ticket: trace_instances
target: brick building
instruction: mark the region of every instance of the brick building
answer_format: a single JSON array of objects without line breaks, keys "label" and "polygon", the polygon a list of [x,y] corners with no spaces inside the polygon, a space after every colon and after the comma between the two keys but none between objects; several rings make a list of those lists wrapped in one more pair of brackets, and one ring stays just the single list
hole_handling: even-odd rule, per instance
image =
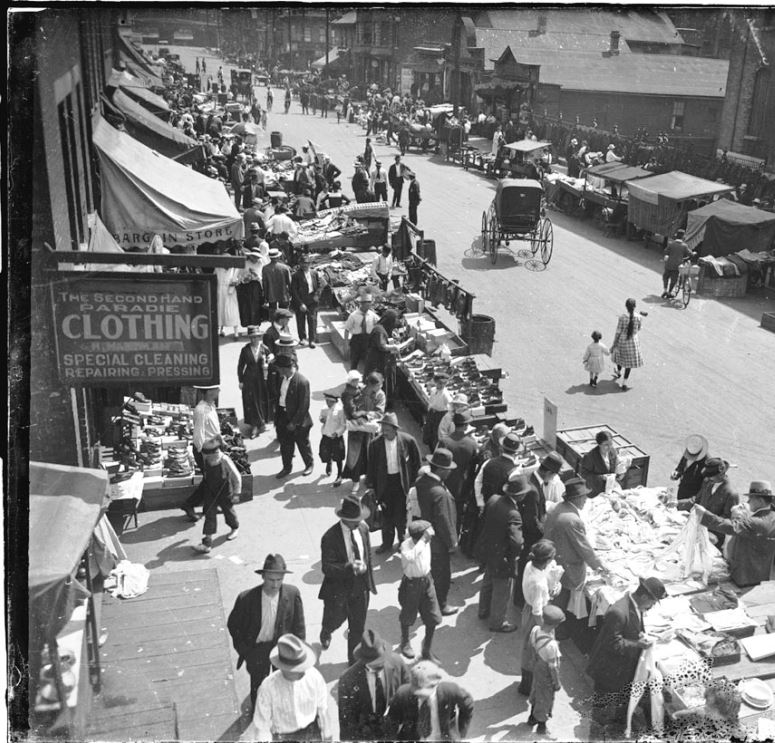
[{"label": "brick building", "polygon": [[733,31],[736,41],[733,45],[730,57],[727,84],[727,96],[722,109],[717,148],[766,161],[768,171],[775,169],[775,74],[772,69],[775,62],[775,9],[762,9],[732,13]]}]

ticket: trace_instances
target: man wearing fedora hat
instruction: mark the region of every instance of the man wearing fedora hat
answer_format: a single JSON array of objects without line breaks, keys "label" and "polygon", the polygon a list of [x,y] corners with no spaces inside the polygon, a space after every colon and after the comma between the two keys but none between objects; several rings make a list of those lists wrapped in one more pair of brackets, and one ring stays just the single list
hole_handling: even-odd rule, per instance
[{"label": "man wearing fedora hat", "polygon": [[[708,459],[702,471],[703,479],[699,492],[692,498],[678,500],[677,506],[678,510],[690,510],[696,505],[700,505],[709,513],[727,521],[732,519],[733,508],[739,504],[739,495],[728,479],[728,474],[729,463],[725,460],[713,457]],[[709,531],[713,541],[721,550],[727,533],[710,526]]]},{"label": "man wearing fedora hat", "polygon": [[301,344],[314,348],[317,340],[317,329],[318,307],[321,288],[321,281],[318,273],[310,268],[310,260],[308,254],[302,254],[299,259],[299,265],[291,280],[291,290],[292,302],[296,316],[298,334]]},{"label": "man wearing fedora hat", "polygon": [[431,571],[438,601],[443,615],[448,616],[456,613],[459,608],[450,606],[447,602],[451,581],[451,571],[450,554],[457,548],[457,539],[456,508],[454,499],[444,483],[456,466],[450,451],[443,448],[437,448],[432,454],[425,456],[431,467],[422,470],[414,485],[420,518],[430,523],[434,532],[431,542]]},{"label": "man wearing fedora hat", "polygon": [[344,331],[345,340],[349,341],[349,357],[351,370],[357,370],[361,361],[365,361],[370,334],[374,327],[379,321],[379,316],[372,310],[373,296],[369,293],[363,293],[357,298],[358,308],[351,312],[346,321]]},{"label": "man wearing fedora hat", "polygon": [[377,550],[378,554],[386,553],[392,549],[395,535],[400,546],[406,527],[406,497],[419,472],[421,461],[420,451],[414,437],[400,430],[396,414],[391,412],[384,415],[381,422],[381,434],[371,441],[368,446],[366,480],[367,486],[374,491],[376,501],[383,506],[382,544]]},{"label": "man wearing fedora hat", "polygon": [[329,648],[332,633],[347,620],[348,626],[348,661],[350,665],[354,662],[354,651],[364,630],[369,601],[370,593],[377,594],[373,577],[371,549],[369,531],[364,521],[369,516],[369,509],[361,505],[359,498],[353,495],[347,495],[335,512],[340,521],[325,532],[321,540],[321,568],[324,576],[318,597],[324,602],[320,640],[323,650]]},{"label": "man wearing fedora hat", "polygon": [[291,293],[291,274],[290,269],[282,260],[282,252],[275,247],[269,250],[268,258],[271,262],[262,269],[262,282],[264,294],[264,300],[272,313],[278,308],[289,309]]},{"label": "man wearing fedora hat", "polygon": [[341,740],[391,740],[396,732],[385,714],[393,697],[400,686],[409,682],[410,674],[401,656],[391,651],[386,642],[373,630],[364,630],[360,644],[353,650],[356,661],[340,678],[338,684],[338,703]]},{"label": "man wearing fedora hat", "polygon": [[684,447],[684,452],[675,470],[672,474],[670,479],[679,481],[677,499],[682,500],[693,498],[698,494],[704,478],[702,473],[708,458],[708,440],[703,436],[696,433],[687,437]]},{"label": "man wearing fedora hat", "polygon": [[312,473],[314,461],[309,438],[311,428],[313,424],[309,411],[310,405],[310,389],[308,379],[298,372],[293,358],[279,353],[274,363],[280,374],[281,380],[278,395],[275,416],[275,425],[283,466],[276,476],[279,480],[291,473],[294,451],[297,447],[305,465],[303,475],[307,476]]},{"label": "man wearing fedora hat", "polygon": [[474,710],[474,699],[467,691],[454,682],[445,680],[439,667],[430,660],[420,660],[410,669],[410,683],[400,686],[393,699],[387,714],[396,731],[395,739],[402,741],[448,741],[465,740]]},{"label": "man wearing fedora hat", "polygon": [[747,507],[739,506],[732,510],[732,519],[720,517],[712,513],[700,504],[694,506],[701,516],[701,523],[714,532],[729,535],[731,538],[725,550],[730,566],[731,577],[734,583],[741,587],[756,585],[769,579],[775,553],[775,513],[773,507],[775,495],[769,481],[758,480],[751,482],[748,492],[743,495],[747,498]]},{"label": "man wearing fedora hat", "polygon": [[501,453],[487,460],[480,468],[474,483],[474,493],[477,506],[483,510],[486,503],[490,497],[502,493],[503,487],[512,473],[518,469],[516,458],[522,446],[521,438],[514,432],[508,432],[501,443]]},{"label": "man wearing fedora hat", "polygon": [[270,653],[281,635],[291,633],[303,641],[307,637],[303,606],[299,591],[296,587],[284,584],[285,575],[290,573],[281,554],[269,554],[265,559],[263,568],[253,571],[262,577],[264,583],[240,593],[228,618],[227,625],[235,650],[238,654],[237,671],[244,663],[251,679],[250,690],[251,707],[255,708],[256,693],[260,685],[271,671]]},{"label": "man wearing fedora hat", "polygon": [[592,711],[593,729],[589,731],[592,738],[615,738],[621,735],[626,722],[625,718],[630,696],[629,692],[642,650],[652,646],[653,640],[646,635],[642,614],[668,595],[659,577],[639,578],[638,588],[632,592],[628,592],[608,609],[603,619],[602,626],[590,653],[587,673],[594,681],[595,698]]},{"label": "man wearing fedora hat", "polygon": [[476,467],[479,461],[479,446],[471,434],[474,429],[470,426],[472,418],[470,410],[464,409],[453,414],[454,431],[450,435],[439,438],[439,445],[449,450],[452,454],[456,467],[451,473],[446,482],[446,486],[452,494],[456,504],[459,533],[463,526],[464,507],[468,504],[474,505],[473,488]]},{"label": "man wearing fedora hat", "polygon": [[[565,483],[564,501],[548,514],[544,526],[544,537],[553,542],[557,550],[556,561],[564,570],[561,580],[561,589],[558,595],[552,602],[567,613],[567,607],[572,591],[581,591],[586,581],[587,566],[606,572],[605,567],[587,538],[585,525],[580,513],[588,499],[589,490],[581,478],[572,478]],[[569,635],[566,628],[563,632],[558,631],[558,639],[564,639]]]},{"label": "man wearing fedora hat", "polygon": [[270,662],[277,668],[262,683],[258,689],[256,705],[251,725],[240,739],[244,740],[271,741],[297,741],[328,740],[332,737],[328,717],[328,693],[325,681],[319,671],[314,667],[317,659],[314,650],[294,634],[281,635],[270,655]]},{"label": "man wearing fedora hat", "polygon": [[517,568],[517,560],[523,547],[522,521],[517,502],[532,492],[526,476],[518,475],[511,478],[503,485],[502,494],[493,496],[488,502],[485,508],[483,525],[480,533],[476,551],[478,562],[486,567],[480,592],[478,614],[480,619],[489,619],[490,631],[510,633],[518,627],[506,620],[506,613]]}]

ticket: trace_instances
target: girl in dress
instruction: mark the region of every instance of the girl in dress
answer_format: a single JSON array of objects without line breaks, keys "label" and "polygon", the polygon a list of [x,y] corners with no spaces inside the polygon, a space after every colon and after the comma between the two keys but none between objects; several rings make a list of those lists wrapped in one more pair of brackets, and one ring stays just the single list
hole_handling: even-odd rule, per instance
[{"label": "girl in dress", "polygon": [[603,372],[605,368],[605,356],[610,355],[610,352],[604,344],[600,343],[603,334],[596,330],[591,335],[593,343],[589,344],[584,353],[583,360],[584,367],[589,373],[590,378],[589,385],[596,388],[599,374]]},{"label": "girl in dress", "polygon": [[632,298],[628,298],[625,305],[627,312],[619,317],[613,344],[611,348],[611,354],[612,360],[616,365],[615,379],[619,379],[624,367],[624,374],[620,389],[625,390],[629,389],[627,382],[632,368],[638,368],[644,365],[638,336],[642,323],[641,317],[646,315],[642,311],[639,316],[635,316],[636,300]]}]

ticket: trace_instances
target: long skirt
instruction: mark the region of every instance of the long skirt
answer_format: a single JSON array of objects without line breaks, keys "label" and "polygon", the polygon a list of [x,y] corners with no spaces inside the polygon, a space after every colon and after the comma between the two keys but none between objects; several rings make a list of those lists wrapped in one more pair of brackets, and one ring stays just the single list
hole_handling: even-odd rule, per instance
[{"label": "long skirt", "polygon": [[269,392],[268,383],[262,376],[257,375],[252,378],[246,378],[243,384],[242,397],[245,424],[250,426],[261,427],[272,420],[272,409]]},{"label": "long skirt", "polygon": [[260,325],[263,319],[263,293],[261,282],[257,281],[237,285],[237,299],[241,326],[246,327],[254,325]]}]

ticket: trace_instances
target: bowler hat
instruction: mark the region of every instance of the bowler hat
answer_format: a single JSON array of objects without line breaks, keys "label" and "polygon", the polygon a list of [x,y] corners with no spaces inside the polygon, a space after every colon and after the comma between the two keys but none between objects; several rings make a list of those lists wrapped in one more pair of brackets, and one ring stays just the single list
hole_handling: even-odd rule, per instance
[{"label": "bowler hat", "polygon": [[268,554],[265,559],[263,568],[253,571],[258,574],[262,574],[266,572],[275,572],[288,573],[292,572],[287,569],[285,559],[278,553],[274,554]]},{"label": "bowler hat", "polygon": [[729,466],[728,462],[720,458],[711,458],[707,460],[701,474],[705,477],[714,477],[726,473]]},{"label": "bowler hat", "polygon": [[392,426],[397,429],[400,429],[400,426],[398,422],[397,416],[394,412],[385,413],[381,420],[381,424],[387,424]]},{"label": "bowler hat", "polygon": [[547,456],[542,459],[539,465],[540,469],[551,472],[555,474],[559,473],[562,467],[562,458],[555,452],[550,452]]},{"label": "bowler hat", "polygon": [[586,495],[590,492],[585,482],[582,478],[572,478],[565,483],[565,492],[563,496],[564,500],[569,500]]},{"label": "bowler hat", "polygon": [[639,578],[639,588],[656,601],[659,601],[663,599],[668,595],[664,585],[660,579],[656,577],[648,577],[646,578]]},{"label": "bowler hat", "polygon": [[426,460],[430,463],[432,467],[451,470],[457,468],[457,464],[454,462],[452,452],[445,448],[440,447],[435,449],[433,453],[426,456]]},{"label": "bowler hat", "polygon": [[511,432],[506,435],[501,443],[502,448],[504,452],[513,453],[518,452],[522,444],[522,439],[515,433]]},{"label": "bowler hat", "polygon": [[370,514],[370,509],[362,504],[358,497],[354,495],[347,495],[342,501],[339,507],[335,510],[335,514],[341,519],[355,521],[361,521],[366,519]]},{"label": "bowler hat", "polygon": [[751,481],[748,492],[744,495],[748,497],[754,496],[758,497],[771,498],[775,497],[775,493],[773,493],[770,481]]},{"label": "bowler hat", "polygon": [[410,536],[414,537],[417,536],[421,536],[427,529],[431,527],[431,523],[423,519],[419,519],[413,521],[408,524],[408,529]]},{"label": "bowler hat", "polygon": [[509,478],[502,488],[503,493],[507,494],[514,497],[524,495],[533,490],[529,483],[526,475],[519,474]]},{"label": "bowler hat", "polygon": [[274,362],[276,367],[281,368],[289,368],[293,366],[293,360],[290,356],[284,355],[277,355]]},{"label": "bowler hat", "polygon": [[560,608],[549,603],[542,611],[542,624],[550,626],[557,626],[565,621],[565,614]]},{"label": "bowler hat", "polygon": [[293,634],[287,633],[279,638],[276,645],[270,653],[269,659],[273,665],[279,669],[295,672],[305,671],[314,666],[316,659],[316,655],[312,648]]},{"label": "bowler hat", "polygon": [[373,630],[368,629],[363,632],[360,644],[354,649],[353,654],[356,658],[365,662],[370,663],[384,657],[387,652],[387,646],[384,640]]}]

